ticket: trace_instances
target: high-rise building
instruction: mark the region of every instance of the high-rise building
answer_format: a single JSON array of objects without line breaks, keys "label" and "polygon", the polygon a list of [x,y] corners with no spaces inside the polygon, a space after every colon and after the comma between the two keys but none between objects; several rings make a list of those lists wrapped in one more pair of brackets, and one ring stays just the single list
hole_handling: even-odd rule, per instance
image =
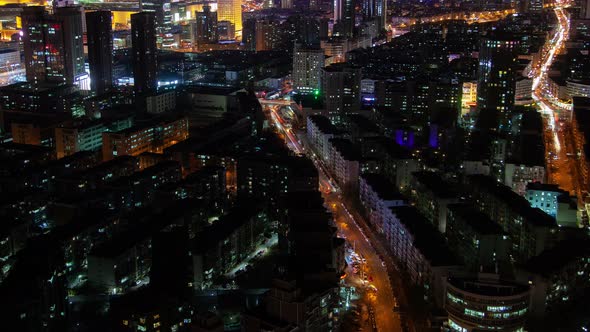
[{"label": "high-rise building", "polygon": [[170,31],[172,27],[172,14],[171,9],[170,0],[152,0],[145,2],[140,0],[141,11],[150,12],[154,13],[155,17],[157,31],[160,35]]},{"label": "high-rise building", "polygon": [[324,53],[322,49],[303,48],[301,44],[295,44],[295,47],[293,55],[293,68],[292,75],[294,87],[302,94],[309,94],[315,91],[319,92],[321,79],[322,69],[324,66]]},{"label": "high-rise building", "polygon": [[83,89],[88,89],[88,77],[85,71],[85,66],[83,42],[83,27],[82,22],[83,8],[80,6],[71,6],[67,7],[61,7],[54,9],[54,19],[62,24],[63,34],[64,56],[66,79],[66,83],[79,85]]},{"label": "high-rise building", "polygon": [[275,49],[279,41],[279,30],[280,28],[278,22],[271,20],[257,20],[255,27],[255,31],[256,51],[266,51]]},{"label": "high-rise building", "polygon": [[386,21],[387,5],[387,0],[363,0],[362,4],[362,8],[363,16],[365,20],[376,19],[380,30],[385,28]]},{"label": "high-rise building", "polygon": [[148,12],[142,12],[131,15],[132,41],[132,57],[134,80],[134,90],[137,96],[155,93],[157,89],[157,54],[156,39],[155,14]]},{"label": "high-rise building", "polygon": [[355,22],[355,4],[353,0],[334,0],[334,20],[338,25],[337,31],[339,35],[349,38],[353,37],[353,34]]},{"label": "high-rise building", "polygon": [[90,82],[92,90],[99,94],[106,92],[112,87],[112,66],[113,56],[111,15],[111,11],[95,11],[86,13],[87,37],[88,49],[88,58],[90,73]]},{"label": "high-rise building", "polygon": [[27,76],[27,81],[34,84],[43,83],[57,83],[78,84],[85,75],[82,22],[81,17],[81,7],[60,7],[55,9],[54,15],[49,15],[42,6],[24,7],[22,15],[23,43]]},{"label": "high-rise building", "polygon": [[203,5],[203,12],[195,12],[196,21],[195,25],[194,34],[195,37],[194,40],[197,44],[206,43],[213,43],[217,41],[218,37],[217,33],[218,25],[217,16],[217,12],[211,12],[211,7],[208,5]]},{"label": "high-rise building", "polygon": [[508,120],[508,113],[513,108],[516,83],[516,74],[515,67],[517,63],[517,50],[519,42],[506,36],[495,35],[482,38],[480,47],[479,56],[478,82],[477,91],[477,106],[480,112],[486,112],[494,115],[490,117],[494,119],[499,123],[500,127],[504,127]]},{"label": "high-rise building", "polygon": [[350,65],[346,63],[336,63],[322,69],[322,86],[321,93],[323,96],[324,106],[327,112],[328,116],[333,122],[337,123],[342,121],[345,114],[358,112],[361,104],[360,95],[361,68]]},{"label": "high-rise building", "polygon": [[237,38],[241,39],[242,27],[242,17],[241,0],[218,0],[218,6],[217,15],[219,21],[227,21],[231,22],[234,26]]}]

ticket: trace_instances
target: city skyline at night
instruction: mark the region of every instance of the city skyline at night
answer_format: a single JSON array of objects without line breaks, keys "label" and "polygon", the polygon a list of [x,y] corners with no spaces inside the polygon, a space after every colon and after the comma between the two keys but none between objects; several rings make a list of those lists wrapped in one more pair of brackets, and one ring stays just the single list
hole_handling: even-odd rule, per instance
[{"label": "city skyline at night", "polygon": [[447,1],[373,0],[58,0],[52,1],[0,0],[0,220],[0,318],[7,331],[152,332],[238,331],[247,332],[358,332],[587,331],[590,327],[590,45],[590,0]]}]

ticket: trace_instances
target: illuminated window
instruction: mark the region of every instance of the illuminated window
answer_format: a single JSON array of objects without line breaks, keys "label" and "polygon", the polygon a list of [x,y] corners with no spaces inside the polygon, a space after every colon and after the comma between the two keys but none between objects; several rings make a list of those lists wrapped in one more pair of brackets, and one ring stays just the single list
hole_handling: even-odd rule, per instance
[{"label": "illuminated window", "polygon": [[512,307],[504,306],[488,306],[487,309],[487,311],[494,312],[500,312],[509,310]]},{"label": "illuminated window", "polygon": [[481,318],[482,318],[486,315],[482,312],[481,312],[469,309],[464,309],[464,312],[466,315]]},{"label": "illuminated window", "polygon": [[454,331],[463,332],[467,332],[467,329],[466,329],[462,327],[458,324],[452,320],[450,318],[449,320],[449,326],[453,332]]}]

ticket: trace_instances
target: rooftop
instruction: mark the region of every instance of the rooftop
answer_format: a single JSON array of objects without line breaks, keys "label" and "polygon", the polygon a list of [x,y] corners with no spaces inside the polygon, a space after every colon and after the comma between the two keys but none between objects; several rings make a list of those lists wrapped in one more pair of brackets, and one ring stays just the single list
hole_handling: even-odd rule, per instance
[{"label": "rooftop", "polygon": [[[36,93],[38,94],[42,93],[46,93],[54,91],[68,91],[76,87],[73,85],[64,84],[46,83],[42,83],[35,85],[31,84],[27,82],[21,82],[1,87],[0,86],[0,91],[9,92],[19,92],[32,94]],[[74,90],[70,91],[74,93]]]},{"label": "rooftop", "polygon": [[525,220],[525,222],[538,227],[557,227],[555,220],[550,216],[538,208],[533,208],[527,200],[506,186],[496,181],[493,177],[482,175],[470,175],[467,179],[468,183],[474,186],[474,190],[480,191],[484,188],[486,190],[497,199],[503,202],[511,208],[515,212],[521,215]]},{"label": "rooftop", "polygon": [[260,212],[262,211],[259,204],[255,201],[243,199],[237,204],[231,210],[212,225],[202,230],[195,238],[196,239],[195,243],[197,250],[205,251],[212,248],[225,239],[237,229],[248,222]]},{"label": "rooftop", "polygon": [[553,273],[558,272],[575,260],[582,258],[587,258],[590,254],[590,239],[586,237],[581,239],[571,239],[559,242],[553,248],[545,250],[537,256],[533,257],[526,263],[524,267],[527,271],[548,276]]},{"label": "rooftop", "polygon": [[529,182],[526,187],[527,191],[530,190],[544,191],[548,191],[562,193],[567,193],[564,190],[559,188],[559,185],[555,184],[544,183],[538,182]]},{"label": "rooftop", "polygon": [[151,238],[154,233],[158,232],[167,226],[175,222],[194,206],[198,206],[196,199],[186,199],[176,201],[164,209],[160,211],[148,208],[132,212],[129,217],[130,220],[128,229],[118,234],[111,239],[97,246],[92,250],[91,254],[99,257],[116,257],[143,241]]},{"label": "rooftop", "polygon": [[391,183],[388,178],[380,174],[372,173],[368,173],[366,174],[362,174],[361,178],[365,180],[368,185],[376,192],[381,199],[389,201],[390,200],[406,200],[404,196],[398,191],[394,184]]},{"label": "rooftop", "polygon": [[186,117],[178,114],[168,114],[164,116],[160,116],[144,121],[136,121],[133,126],[119,131],[114,133],[121,134],[131,134],[151,127],[155,127],[183,120],[188,121]]},{"label": "rooftop", "polygon": [[345,160],[352,161],[357,161],[362,159],[361,152],[350,140],[341,138],[333,138],[329,140],[332,145],[342,156]]},{"label": "rooftop", "polygon": [[499,297],[511,297],[517,295],[526,295],[529,290],[528,286],[502,280],[497,280],[471,279],[449,278],[448,283],[457,288],[463,291],[474,294],[479,295]]},{"label": "rooftop", "polygon": [[362,115],[358,114],[351,114],[347,116],[350,120],[351,124],[352,124],[357,127],[361,130],[365,132],[379,133],[379,129],[375,124],[375,123],[366,117]]},{"label": "rooftop", "polygon": [[505,234],[501,226],[493,221],[485,214],[469,204],[460,203],[458,204],[451,204],[447,207],[450,212],[459,217],[470,227],[478,233],[483,235],[496,234]]},{"label": "rooftop", "polygon": [[341,133],[340,132],[331,122],[328,118],[321,115],[312,115],[308,117],[310,121],[312,121],[321,132],[325,134],[332,134],[336,135]]},{"label": "rooftop", "polygon": [[412,236],[414,245],[431,264],[433,266],[449,266],[459,264],[456,258],[447,245],[444,239],[437,229],[414,207],[410,206],[390,207],[392,212],[406,228]]},{"label": "rooftop", "polygon": [[413,173],[414,178],[423,186],[431,190],[437,197],[442,198],[453,198],[458,196],[452,185],[443,179],[441,175],[437,173],[428,171],[422,171]]},{"label": "rooftop", "polygon": [[188,85],[185,89],[187,92],[192,93],[204,94],[219,95],[227,96],[232,94],[240,90],[239,88],[233,87],[217,86],[219,87],[208,86],[192,85]]}]

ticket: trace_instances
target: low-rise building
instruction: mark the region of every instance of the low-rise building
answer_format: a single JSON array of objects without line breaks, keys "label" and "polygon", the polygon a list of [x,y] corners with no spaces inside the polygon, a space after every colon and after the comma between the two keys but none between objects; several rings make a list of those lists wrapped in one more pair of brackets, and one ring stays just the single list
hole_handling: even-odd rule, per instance
[{"label": "low-rise building", "polygon": [[544,165],[522,164],[509,162],[505,164],[504,177],[504,184],[512,188],[516,192],[521,195],[525,193],[527,184],[533,182],[538,182],[545,183],[546,173]]},{"label": "low-rise building", "polygon": [[357,148],[350,140],[338,138],[333,138],[329,140],[330,150],[330,158],[328,164],[332,171],[336,182],[343,188],[345,192],[350,192],[354,193],[358,188],[358,182],[360,171],[361,153]]},{"label": "low-rise building", "polygon": [[131,232],[127,232],[95,248],[88,256],[88,280],[90,284],[110,294],[118,294],[124,292],[131,287],[135,286],[143,279],[149,275],[151,264],[151,237],[143,232],[140,232],[135,235]]},{"label": "low-rise building", "polygon": [[399,191],[404,193],[408,191],[411,182],[413,178],[412,173],[420,170],[420,166],[417,160],[412,158],[410,151],[394,142],[390,138],[379,136],[381,137],[368,137],[363,139],[360,145],[363,157],[366,159],[374,159],[380,161],[380,172],[386,176],[396,187]]},{"label": "low-rise building", "polygon": [[55,146],[58,159],[68,156],[80,151],[88,151],[99,150],[102,145],[102,133],[108,131],[118,131],[130,128],[133,124],[133,120],[132,116],[126,116],[116,119],[105,119],[89,121],[76,122],[62,125],[55,128]]},{"label": "low-rise building", "polygon": [[454,253],[461,257],[465,266],[472,271],[478,271],[482,269],[488,270],[492,270],[497,267],[503,267],[509,264],[508,250],[509,246],[507,235],[499,225],[493,221],[486,215],[469,204],[461,203],[448,205],[448,210],[446,236],[449,246]]},{"label": "low-rise building", "polygon": [[236,95],[237,89],[233,87],[218,87],[192,86],[187,88],[182,93],[179,101],[191,106],[186,112],[189,119],[190,126],[194,127],[220,120],[226,112],[237,106],[237,99]]},{"label": "low-rise building", "polygon": [[546,213],[556,219],[558,226],[577,226],[577,209],[575,200],[565,190],[560,189],[558,185],[534,182],[528,184],[527,187],[525,196],[532,207],[541,209]]},{"label": "low-rise building", "polygon": [[269,226],[268,219],[260,206],[255,203],[242,201],[240,205],[236,206],[227,214],[223,216],[217,221],[197,234],[195,238],[191,256],[193,261],[193,288],[200,290],[207,289],[213,285],[214,280],[236,266],[251,253],[259,242],[264,239],[265,232]]},{"label": "low-rise building", "polygon": [[413,173],[412,192],[412,196],[419,211],[430,220],[430,221],[441,233],[445,233],[446,229],[447,207],[450,203],[455,203],[459,201],[459,197],[452,184],[442,178],[441,175],[433,172],[424,171]]},{"label": "low-rise building", "polygon": [[408,206],[391,207],[391,216],[386,219],[388,230],[385,235],[390,252],[398,262],[412,283],[423,287],[425,298],[442,308],[444,293],[444,284],[450,272],[460,265],[456,257],[452,254],[440,232],[414,207]]},{"label": "low-rise building", "polygon": [[0,108],[4,110],[15,110],[35,112],[63,112],[70,113],[72,104],[79,95],[76,86],[72,85],[42,84],[35,85],[27,82],[22,83],[16,83],[8,86],[0,87]]},{"label": "low-rise building", "polygon": [[117,210],[130,210],[138,207],[147,206],[156,200],[156,190],[166,184],[178,182],[181,178],[181,169],[179,163],[175,161],[164,161],[153,166],[147,168],[130,176],[124,177],[112,182],[105,186],[109,196],[111,196],[115,206],[113,207]]},{"label": "low-rise building", "polygon": [[370,173],[368,174],[362,174],[359,179],[359,198],[361,203],[365,209],[369,222],[378,230],[384,234],[383,223],[385,216],[390,212],[389,207],[406,205],[407,199],[399,193],[394,185],[385,176],[378,174]]},{"label": "low-rise building", "polygon": [[540,209],[531,207],[526,199],[492,177],[480,175],[467,176],[466,183],[469,188],[475,207],[485,213],[490,219],[499,224],[508,235],[512,244],[509,253],[512,262],[524,263],[529,259],[539,254],[544,250],[551,247],[556,239],[557,225],[554,219]]},{"label": "low-rise building", "polygon": [[57,194],[72,195],[79,193],[83,193],[97,190],[109,182],[114,181],[119,178],[131,175],[139,169],[139,163],[137,158],[130,156],[122,156],[100,164],[94,167],[58,177],[52,183],[53,189]]},{"label": "low-rise building", "polygon": [[115,132],[104,132],[102,148],[103,154],[103,159],[107,161],[119,156],[129,155],[136,156],[145,152],[151,152],[162,153],[164,149],[188,138],[189,136],[189,125],[187,117],[169,117],[167,118],[159,118],[137,123],[132,127]]},{"label": "low-rise building", "polygon": [[531,285],[531,303],[530,307],[531,315],[536,319],[558,320],[562,318],[560,309],[571,310],[571,306],[579,296],[583,296],[584,290],[590,287],[590,250],[590,240],[586,237],[581,238],[566,240],[559,243],[553,248],[547,250],[532,258],[522,266],[517,269],[515,275],[518,281]]},{"label": "low-rise building", "polygon": [[530,291],[528,286],[496,279],[482,277],[478,279],[461,279],[453,278],[449,279],[446,285],[447,290],[445,304],[448,315],[448,324],[450,331],[457,332],[488,331],[494,330],[509,331],[523,331],[528,313]]},{"label": "low-rise building", "polygon": [[158,114],[173,110],[176,108],[176,91],[165,91],[154,95],[146,96],[146,107],[147,113],[154,114]]},{"label": "low-rise building", "polygon": [[325,163],[330,159],[330,147],[329,140],[336,137],[339,137],[341,133],[331,122],[328,118],[320,115],[312,115],[307,118],[307,137],[314,150]]}]

